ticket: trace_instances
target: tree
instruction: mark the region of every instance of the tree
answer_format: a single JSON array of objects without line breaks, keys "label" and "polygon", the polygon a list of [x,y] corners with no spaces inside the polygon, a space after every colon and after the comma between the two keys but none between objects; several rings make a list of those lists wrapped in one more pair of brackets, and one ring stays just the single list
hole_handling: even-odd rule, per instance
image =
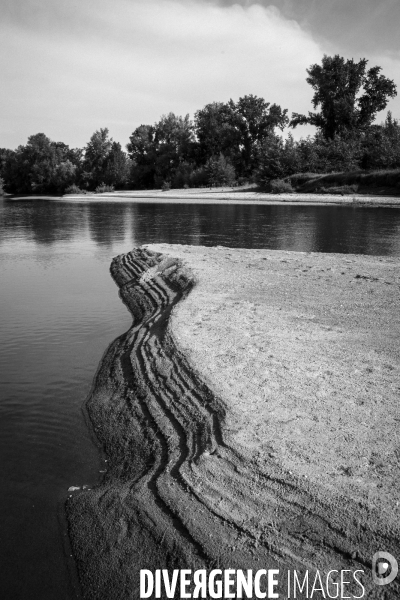
[{"label": "tree", "polygon": [[11,165],[15,156],[15,152],[9,149],[4,148],[0,148],[0,174],[2,193],[4,193],[4,188],[10,180],[11,170]]},{"label": "tree", "polygon": [[241,154],[241,175],[249,176],[255,168],[259,147],[274,131],[276,127],[282,130],[288,122],[287,109],[282,110],[280,106],[276,104],[271,105],[262,98],[251,95],[243,96],[235,105],[231,99],[232,106],[238,117],[237,121],[240,134]]},{"label": "tree", "polygon": [[53,142],[42,132],[29,137],[26,146],[19,146],[15,152],[9,151],[5,155],[5,161],[2,168],[7,186],[10,192],[25,193],[36,193],[63,192],[66,187],[75,181],[77,165],[70,159],[77,158],[76,151],[71,151],[68,146],[60,142]]},{"label": "tree", "polygon": [[367,59],[361,59],[358,63],[352,59],[346,60],[338,55],[331,57],[324,55],[322,65],[314,64],[307,71],[309,76],[306,80],[314,90],[314,95],[312,101],[314,109],[320,106],[320,113],[309,112],[307,116],[293,112],[290,124],[293,128],[300,124],[311,124],[320,129],[326,139],[333,139],[337,134],[346,135],[364,130],[371,125],[377,113],[385,108],[390,98],[394,98],[397,94],[395,82],[382,75],[380,67],[373,67],[367,71]]},{"label": "tree", "polygon": [[287,111],[275,104],[271,105],[262,98],[252,95],[246,95],[235,102],[231,100],[227,103],[216,102],[207,105],[195,114],[196,132],[200,147],[200,155],[203,163],[212,156],[218,157],[221,152],[233,165],[238,175],[249,177],[257,164],[257,149],[269,135],[273,133],[276,127],[282,128],[288,123]]},{"label": "tree", "polygon": [[119,142],[113,142],[105,163],[104,181],[107,185],[111,185],[120,188],[126,184],[129,178],[132,162],[122,148]]},{"label": "tree", "polygon": [[113,140],[109,138],[109,130],[106,128],[101,128],[92,135],[85,148],[84,167],[84,171],[83,178],[88,180],[89,185],[94,188],[104,180],[104,173],[108,157],[112,146]]},{"label": "tree", "polygon": [[25,187],[26,191],[41,192],[45,192],[49,190],[52,177],[56,164],[56,156],[55,149],[50,139],[43,133],[39,133],[29,137],[26,147],[18,147],[18,157],[20,181],[21,185]]},{"label": "tree", "polygon": [[126,147],[132,162],[131,180],[134,187],[145,188],[152,188],[154,185],[155,163],[156,159],[155,144],[154,145],[155,130],[153,126],[143,124],[136,128],[130,137],[130,141]]},{"label": "tree", "polygon": [[195,144],[193,125],[187,114],[184,118],[173,113],[161,117],[160,121],[152,125],[142,125],[135,130],[130,137],[130,141],[127,147],[129,155],[133,162],[132,175],[132,183],[136,186],[148,188],[159,187],[165,181],[171,181],[175,178],[175,174],[191,161]]},{"label": "tree", "polygon": [[207,162],[205,166],[205,171],[207,175],[207,182],[211,187],[218,186],[233,186],[235,182],[235,171],[233,167],[225,157],[221,154],[217,157],[211,157]]},{"label": "tree", "polygon": [[3,174],[6,168],[7,162],[9,159],[10,155],[14,154],[14,151],[11,150],[6,148],[0,148],[0,175],[4,175]]},{"label": "tree", "polygon": [[259,151],[258,168],[255,173],[256,182],[263,188],[267,186],[271,180],[284,178],[301,170],[301,166],[300,155],[298,151],[298,145],[290,135],[286,140],[277,135],[271,135],[261,146]]},{"label": "tree", "polygon": [[199,110],[195,113],[195,128],[196,134],[199,144],[199,162],[203,164],[212,156],[217,156],[221,153],[235,164],[239,162],[240,152],[240,135],[237,115],[232,101],[228,103],[214,102],[206,105],[203,109]]},{"label": "tree", "polygon": [[390,110],[383,125],[374,125],[370,127],[362,142],[362,156],[361,165],[363,169],[387,169],[400,167],[400,123],[393,118]]},{"label": "tree", "polygon": [[126,146],[130,157],[135,163],[139,163],[146,159],[152,152],[153,148],[155,131],[154,127],[150,125],[143,125],[143,124],[137,127],[130,137],[130,141]]},{"label": "tree", "polygon": [[184,118],[173,113],[167,115],[163,115],[158,123],[154,124],[154,139],[156,159],[155,164],[155,181],[162,182],[166,180],[171,181],[180,165],[188,160],[191,156],[192,146],[194,142],[193,125],[187,114]]},{"label": "tree", "polygon": [[169,153],[181,157],[183,161],[187,159],[191,149],[191,145],[194,141],[193,126],[188,114],[184,117],[178,116],[171,112],[167,115],[163,115],[160,120],[154,127],[154,140],[157,146],[159,152],[166,148]]}]

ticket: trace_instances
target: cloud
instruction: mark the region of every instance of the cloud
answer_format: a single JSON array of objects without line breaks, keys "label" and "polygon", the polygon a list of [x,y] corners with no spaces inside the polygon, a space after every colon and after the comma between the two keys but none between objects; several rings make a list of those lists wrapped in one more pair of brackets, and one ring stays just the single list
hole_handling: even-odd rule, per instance
[{"label": "cloud", "polygon": [[315,39],[331,45],[340,53],[373,54],[398,51],[398,24],[400,20],[400,5],[399,0],[252,0],[197,0],[206,4],[211,2],[220,6],[230,6],[237,4],[244,6],[255,3],[265,7],[274,6],[278,8],[286,18],[294,19],[306,30],[311,32]]},{"label": "cloud", "polygon": [[307,66],[321,58],[323,50],[293,21],[287,20],[273,7],[266,8],[257,5],[224,7],[190,1],[168,0],[100,0],[74,4],[64,1],[25,1],[23,11],[20,4],[2,0],[3,16],[0,28],[3,51],[0,58],[2,114],[0,118],[1,146],[14,146],[25,142],[28,135],[42,131],[51,137],[73,145],[83,145],[96,128],[108,126],[113,137],[125,144],[134,128],[141,123],[154,123],[163,113],[192,114],[208,102],[223,101],[252,93],[295,111],[307,111],[311,94],[305,80]]},{"label": "cloud", "polygon": [[[275,7],[246,2],[223,5],[215,2],[187,0],[88,0],[79,3],[68,0],[0,0],[2,52],[0,56],[1,87],[0,146],[14,147],[26,141],[28,135],[42,131],[54,140],[61,140],[73,146],[83,146],[97,128],[108,127],[112,136],[125,146],[132,131],[142,123],[154,123],[161,115],[172,111],[179,115],[192,114],[209,102],[235,100],[246,94],[254,94],[296,112],[306,112],[311,109],[312,90],[306,83],[306,67],[321,60],[324,52],[333,53],[328,43],[317,42],[314,35],[296,20],[289,18],[293,0],[277,0],[286,11],[286,16]],[[371,60],[370,64],[382,64],[386,75],[396,79],[399,69],[399,57],[383,54],[376,55],[381,62]],[[312,128],[300,127],[295,130],[296,137],[312,132]],[[299,0],[300,4],[317,6],[313,0]],[[396,116],[400,102],[390,104]]]}]

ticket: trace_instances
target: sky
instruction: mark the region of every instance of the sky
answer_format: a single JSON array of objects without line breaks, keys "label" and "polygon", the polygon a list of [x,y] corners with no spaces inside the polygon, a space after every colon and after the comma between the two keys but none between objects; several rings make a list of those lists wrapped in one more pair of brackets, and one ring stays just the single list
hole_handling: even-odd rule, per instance
[{"label": "sky", "polygon": [[[400,37],[397,30],[400,22],[400,0],[145,0],[0,0],[0,147],[16,148],[20,144],[25,144],[29,135],[42,132],[55,141],[62,141],[73,147],[84,147],[94,131],[107,126],[111,136],[125,146],[137,125],[155,123],[164,114],[191,115],[209,102],[235,100],[247,94],[254,94],[293,112],[307,113],[311,109],[312,88],[306,83],[306,69],[312,64],[320,62],[324,54],[339,54],[347,58],[367,58],[370,66],[380,65],[386,75],[400,85]],[[313,133],[313,127],[305,126],[293,130],[296,138]],[[400,97],[388,104],[395,117],[400,118]],[[378,114],[378,123],[384,119],[386,112]]]}]

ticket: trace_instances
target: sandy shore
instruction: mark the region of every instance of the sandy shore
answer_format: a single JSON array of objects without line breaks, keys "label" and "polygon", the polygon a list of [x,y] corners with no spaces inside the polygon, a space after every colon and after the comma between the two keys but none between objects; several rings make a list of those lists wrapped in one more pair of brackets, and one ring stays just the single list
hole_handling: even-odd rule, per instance
[{"label": "sandy shore", "polygon": [[164,192],[159,190],[147,191],[120,191],[109,194],[81,195],[69,195],[62,197],[71,201],[95,201],[104,200],[108,202],[145,202],[186,203],[219,204],[223,203],[236,204],[248,203],[253,204],[280,204],[280,203],[313,205],[324,204],[335,204],[373,206],[400,206],[400,197],[353,194],[344,196],[323,194],[270,194],[257,192],[252,189],[228,188],[215,188],[209,189],[200,188],[184,190],[172,190]]},{"label": "sandy shore", "polygon": [[[400,587],[395,581],[384,589],[371,583],[371,556],[380,549],[400,556],[399,494],[400,420],[399,300],[400,260],[380,257],[162,245],[152,245],[114,259],[111,272],[133,317],[133,327],[108,348],[99,369],[88,408],[95,431],[109,458],[109,468],[102,484],[96,489],[78,493],[67,504],[71,537],[85,598],[108,599],[138,598],[139,568],[274,568],[325,573],[333,569],[363,570],[364,599],[398,599]],[[354,585],[347,588],[348,595],[361,593]],[[287,597],[284,580],[279,590]]]},{"label": "sandy shore", "polygon": [[53,201],[88,202],[107,202],[164,203],[185,204],[189,203],[204,204],[280,204],[323,205],[327,204],[342,205],[392,207],[400,207],[400,196],[382,196],[370,194],[351,194],[347,195],[294,193],[288,194],[273,194],[258,192],[251,188],[204,188],[178,189],[163,192],[160,190],[120,191],[104,194],[97,194],[91,193],[78,195],[72,194],[61,196],[8,196],[4,199],[9,202],[39,199]]}]

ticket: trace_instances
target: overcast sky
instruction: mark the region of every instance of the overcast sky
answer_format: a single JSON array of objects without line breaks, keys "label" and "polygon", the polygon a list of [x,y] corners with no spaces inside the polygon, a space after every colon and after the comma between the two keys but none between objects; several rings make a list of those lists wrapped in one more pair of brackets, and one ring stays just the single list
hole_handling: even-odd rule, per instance
[{"label": "overcast sky", "polygon": [[[321,60],[323,54],[339,54],[348,58],[367,58],[370,66],[381,65],[385,75],[395,80],[400,89],[400,47],[398,29],[400,21],[400,0],[248,0],[10,0],[0,0],[0,146],[13,148],[26,142],[28,135],[43,132],[55,141],[63,141],[71,146],[84,146],[96,129],[108,126],[111,136],[125,146],[132,131],[142,123],[153,123],[170,111],[180,115],[191,114],[211,101],[225,101],[253,93],[294,112],[306,112],[311,109],[312,90],[305,81],[307,67]],[[400,117],[400,97],[388,104],[395,116]],[[313,129],[298,127],[296,137],[309,133]],[[386,111],[377,118],[383,120]]]}]

